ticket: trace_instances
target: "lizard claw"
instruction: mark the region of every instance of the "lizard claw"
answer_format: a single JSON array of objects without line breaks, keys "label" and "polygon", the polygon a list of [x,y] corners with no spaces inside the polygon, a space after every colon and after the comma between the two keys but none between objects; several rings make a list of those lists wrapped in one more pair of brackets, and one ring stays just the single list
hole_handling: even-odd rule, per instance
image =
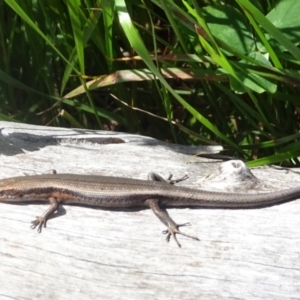
[{"label": "lizard claw", "polygon": [[38,227],[37,229],[38,233],[41,233],[43,225],[44,225],[45,229],[46,227],[46,223],[47,221],[45,217],[38,217],[37,215],[36,220],[35,220],[31,222],[32,224],[30,228],[32,229],[36,229],[34,228]]},{"label": "lizard claw", "polygon": [[199,238],[189,235],[184,233],[179,230],[179,227],[187,226],[191,226],[191,224],[189,223],[185,223],[183,224],[178,224],[180,225],[174,224],[170,224],[168,228],[169,229],[164,230],[163,233],[163,234],[167,234],[167,235],[166,239],[168,243],[169,242],[171,237],[172,236],[179,247],[181,247],[181,245],[178,241],[176,235],[177,234],[179,234],[199,241]]}]

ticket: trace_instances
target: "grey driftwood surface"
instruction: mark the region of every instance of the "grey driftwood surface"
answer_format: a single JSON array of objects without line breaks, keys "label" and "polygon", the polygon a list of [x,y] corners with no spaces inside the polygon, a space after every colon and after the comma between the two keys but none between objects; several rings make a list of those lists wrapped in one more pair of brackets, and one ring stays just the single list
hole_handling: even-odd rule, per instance
[{"label": "grey driftwood surface", "polygon": [[[168,209],[169,214],[178,223],[190,222],[193,226],[181,228],[184,232],[200,237],[200,242],[177,236],[183,247],[179,249],[173,240],[167,243],[162,232],[165,228],[149,209],[137,211],[113,211],[66,205],[59,209],[59,216],[49,220],[46,229],[40,234],[30,228],[30,222],[47,208],[47,204],[13,205],[0,203],[0,299],[218,299],[300,299],[300,200],[263,209],[235,210],[211,209]],[[0,122],[0,163],[1,167],[0,178],[43,173],[53,169],[60,173],[96,174],[146,179],[148,172],[155,171],[166,177],[171,173],[178,178],[188,173],[189,179],[180,185],[206,189],[248,192],[266,191],[292,187],[300,184],[300,170],[288,170],[276,167],[265,167],[252,170],[258,180],[250,176],[244,183],[239,182],[239,177],[243,171],[241,162],[227,162],[221,173],[219,169],[221,161],[190,156],[199,148],[167,144],[148,137],[112,132],[41,127],[14,123]]]}]

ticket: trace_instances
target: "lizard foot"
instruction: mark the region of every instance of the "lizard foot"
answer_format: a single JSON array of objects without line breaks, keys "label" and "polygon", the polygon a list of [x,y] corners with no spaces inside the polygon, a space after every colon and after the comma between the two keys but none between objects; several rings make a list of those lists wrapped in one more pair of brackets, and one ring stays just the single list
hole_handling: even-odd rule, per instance
[{"label": "lizard foot", "polygon": [[189,235],[184,233],[179,230],[179,227],[187,226],[191,226],[191,224],[189,223],[185,223],[183,224],[178,224],[180,225],[174,224],[169,224],[169,225],[168,229],[163,231],[163,234],[167,234],[167,235],[166,239],[168,243],[169,242],[172,235],[174,239],[179,247],[181,247],[181,245],[178,241],[176,235],[177,234],[179,234],[199,241],[199,238]]},{"label": "lizard foot", "polygon": [[32,224],[30,228],[32,229],[36,229],[34,228],[38,227],[37,230],[40,234],[42,230],[43,225],[46,229],[46,223],[47,221],[45,217],[38,217],[37,215],[36,220],[35,220],[31,222]]}]

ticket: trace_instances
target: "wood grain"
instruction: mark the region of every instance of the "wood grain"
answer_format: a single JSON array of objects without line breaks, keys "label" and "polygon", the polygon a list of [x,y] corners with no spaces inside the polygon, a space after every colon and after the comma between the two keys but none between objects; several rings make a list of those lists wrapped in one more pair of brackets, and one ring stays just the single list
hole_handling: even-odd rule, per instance
[{"label": "wood grain", "polygon": [[[30,221],[46,209],[48,205],[11,205],[0,203],[0,299],[194,299],[283,299],[300,298],[300,200],[264,209],[240,210],[194,209],[169,209],[170,216],[179,223],[190,222],[192,226],[181,229],[200,238],[199,242],[179,236],[182,248],[178,248],[174,241],[167,243],[161,232],[165,229],[150,210],[132,211],[111,211],[72,206],[65,206],[59,210],[58,217],[49,220],[47,228],[40,234],[30,228]],[[45,172],[54,168],[60,173],[95,174],[139,178],[144,179],[151,170],[167,177],[171,171],[176,178],[188,174],[190,178],[181,185],[205,188],[212,190],[226,189],[226,180],[219,184],[213,175],[212,180],[202,178],[215,173],[221,162],[202,158],[191,158],[190,154],[197,152],[199,148],[167,144],[147,137],[111,132],[49,128],[3,122],[0,122],[1,178]],[[287,170],[270,167],[252,171],[268,189],[285,188],[300,184],[299,170]],[[109,143],[92,142],[92,138],[110,138]],[[114,138],[118,139],[116,143],[112,142]]]}]

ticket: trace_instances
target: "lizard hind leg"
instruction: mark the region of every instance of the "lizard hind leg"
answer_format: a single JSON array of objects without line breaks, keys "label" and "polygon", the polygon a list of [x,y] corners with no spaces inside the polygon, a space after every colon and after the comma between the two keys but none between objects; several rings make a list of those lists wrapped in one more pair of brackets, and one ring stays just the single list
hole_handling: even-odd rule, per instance
[{"label": "lizard hind leg", "polygon": [[[181,247],[181,246],[177,239],[176,234],[179,234],[196,240],[200,240],[197,237],[191,236],[180,231],[179,228],[180,227],[186,226],[190,226],[190,223],[180,224],[179,225],[174,222],[172,218],[168,215],[167,211],[160,208],[159,204],[157,199],[148,199],[145,203],[151,208],[154,213],[167,228],[167,229],[162,232],[167,235],[166,239],[168,243],[169,242],[171,237],[172,236],[179,247]],[[172,180],[172,175],[171,173],[167,179],[165,179],[157,173],[152,172],[148,174],[148,180],[153,181],[159,181],[168,183],[173,185],[177,183],[185,180],[189,177],[186,175],[176,180]]]},{"label": "lizard hind leg", "polygon": [[158,199],[146,199],[145,204],[149,206],[154,213],[159,219],[159,220],[168,228],[162,232],[167,235],[166,239],[168,243],[169,242],[171,237],[172,236],[179,247],[181,247],[181,246],[177,239],[176,234],[179,234],[196,240],[200,240],[197,237],[191,236],[180,231],[179,228],[180,227],[186,226],[190,226],[190,223],[180,224],[181,225],[176,224],[173,220],[168,214],[166,210],[161,209],[158,203]]}]

